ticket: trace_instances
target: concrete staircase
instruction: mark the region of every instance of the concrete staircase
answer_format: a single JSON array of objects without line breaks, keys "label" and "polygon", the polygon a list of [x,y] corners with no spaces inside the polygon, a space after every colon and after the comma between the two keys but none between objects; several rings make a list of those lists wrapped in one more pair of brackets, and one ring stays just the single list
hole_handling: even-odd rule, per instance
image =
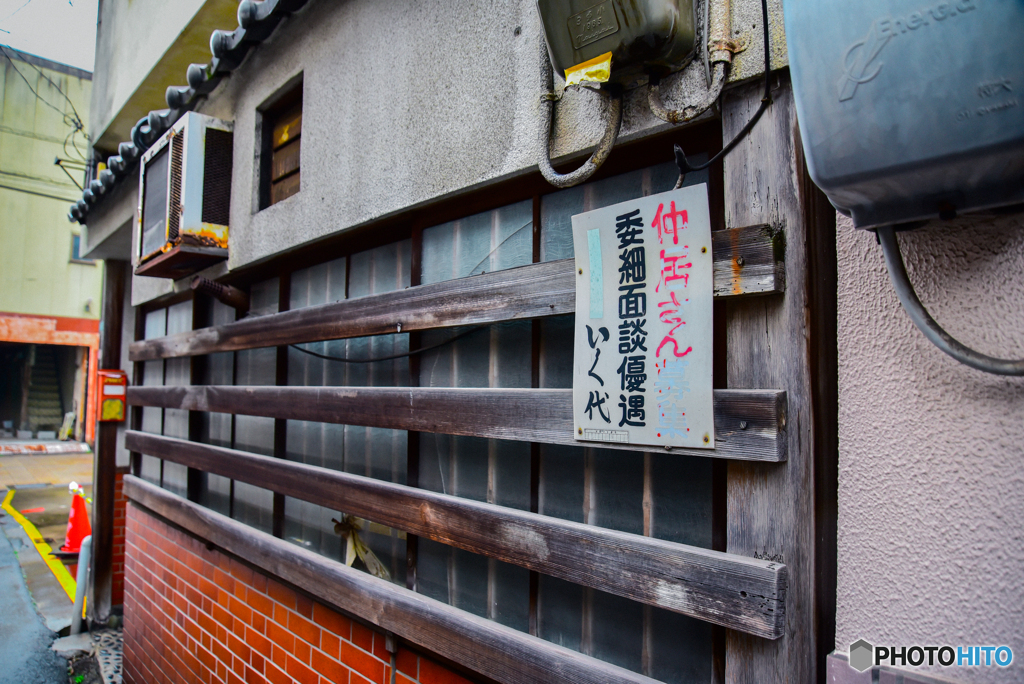
[{"label": "concrete staircase", "polygon": [[28,422],[28,429],[35,433],[40,430],[59,431],[63,421],[64,412],[62,407],[56,360],[52,351],[43,347],[36,347],[35,358],[32,368],[27,404]]}]

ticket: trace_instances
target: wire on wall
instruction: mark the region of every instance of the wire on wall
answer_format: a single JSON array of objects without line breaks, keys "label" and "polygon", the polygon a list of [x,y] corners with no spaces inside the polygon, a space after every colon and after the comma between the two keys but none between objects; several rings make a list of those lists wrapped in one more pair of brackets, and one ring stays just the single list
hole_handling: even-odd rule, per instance
[{"label": "wire on wall", "polygon": [[946,332],[932,317],[922,304],[909,280],[896,235],[896,229],[892,225],[876,229],[876,234],[880,242],[888,271],[899,300],[905,311],[924,336],[941,350],[959,362],[972,368],[988,373],[1009,376],[1024,376],[1024,359],[1016,360],[1008,360],[996,358],[982,354],[962,344]]}]

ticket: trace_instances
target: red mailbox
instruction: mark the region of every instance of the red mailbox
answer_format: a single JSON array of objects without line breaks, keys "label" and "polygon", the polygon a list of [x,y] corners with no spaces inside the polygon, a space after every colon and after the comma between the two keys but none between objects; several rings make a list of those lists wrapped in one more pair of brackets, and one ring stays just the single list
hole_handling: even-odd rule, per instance
[{"label": "red mailbox", "polygon": [[96,372],[98,376],[99,406],[99,422],[117,422],[124,421],[126,416],[126,399],[127,377],[126,372],[119,370],[105,370],[101,369]]}]

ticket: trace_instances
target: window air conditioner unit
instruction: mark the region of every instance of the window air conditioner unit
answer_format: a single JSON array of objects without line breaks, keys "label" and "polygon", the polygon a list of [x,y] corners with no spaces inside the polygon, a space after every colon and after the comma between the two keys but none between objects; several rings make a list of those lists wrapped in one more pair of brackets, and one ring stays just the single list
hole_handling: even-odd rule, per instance
[{"label": "window air conditioner unit", "polygon": [[135,274],[146,276],[181,279],[227,258],[233,136],[231,123],[189,111],[180,119],[142,156],[140,168],[139,206]]}]

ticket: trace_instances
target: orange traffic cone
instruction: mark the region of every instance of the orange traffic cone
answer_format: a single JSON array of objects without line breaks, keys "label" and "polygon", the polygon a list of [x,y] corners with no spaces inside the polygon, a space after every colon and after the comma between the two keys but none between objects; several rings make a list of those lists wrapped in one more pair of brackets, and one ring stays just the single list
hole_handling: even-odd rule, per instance
[{"label": "orange traffic cone", "polygon": [[84,538],[91,535],[91,528],[86,507],[86,503],[82,495],[84,490],[72,482],[71,490],[74,494],[71,510],[69,516],[65,545],[59,549],[63,552],[78,553]]}]

